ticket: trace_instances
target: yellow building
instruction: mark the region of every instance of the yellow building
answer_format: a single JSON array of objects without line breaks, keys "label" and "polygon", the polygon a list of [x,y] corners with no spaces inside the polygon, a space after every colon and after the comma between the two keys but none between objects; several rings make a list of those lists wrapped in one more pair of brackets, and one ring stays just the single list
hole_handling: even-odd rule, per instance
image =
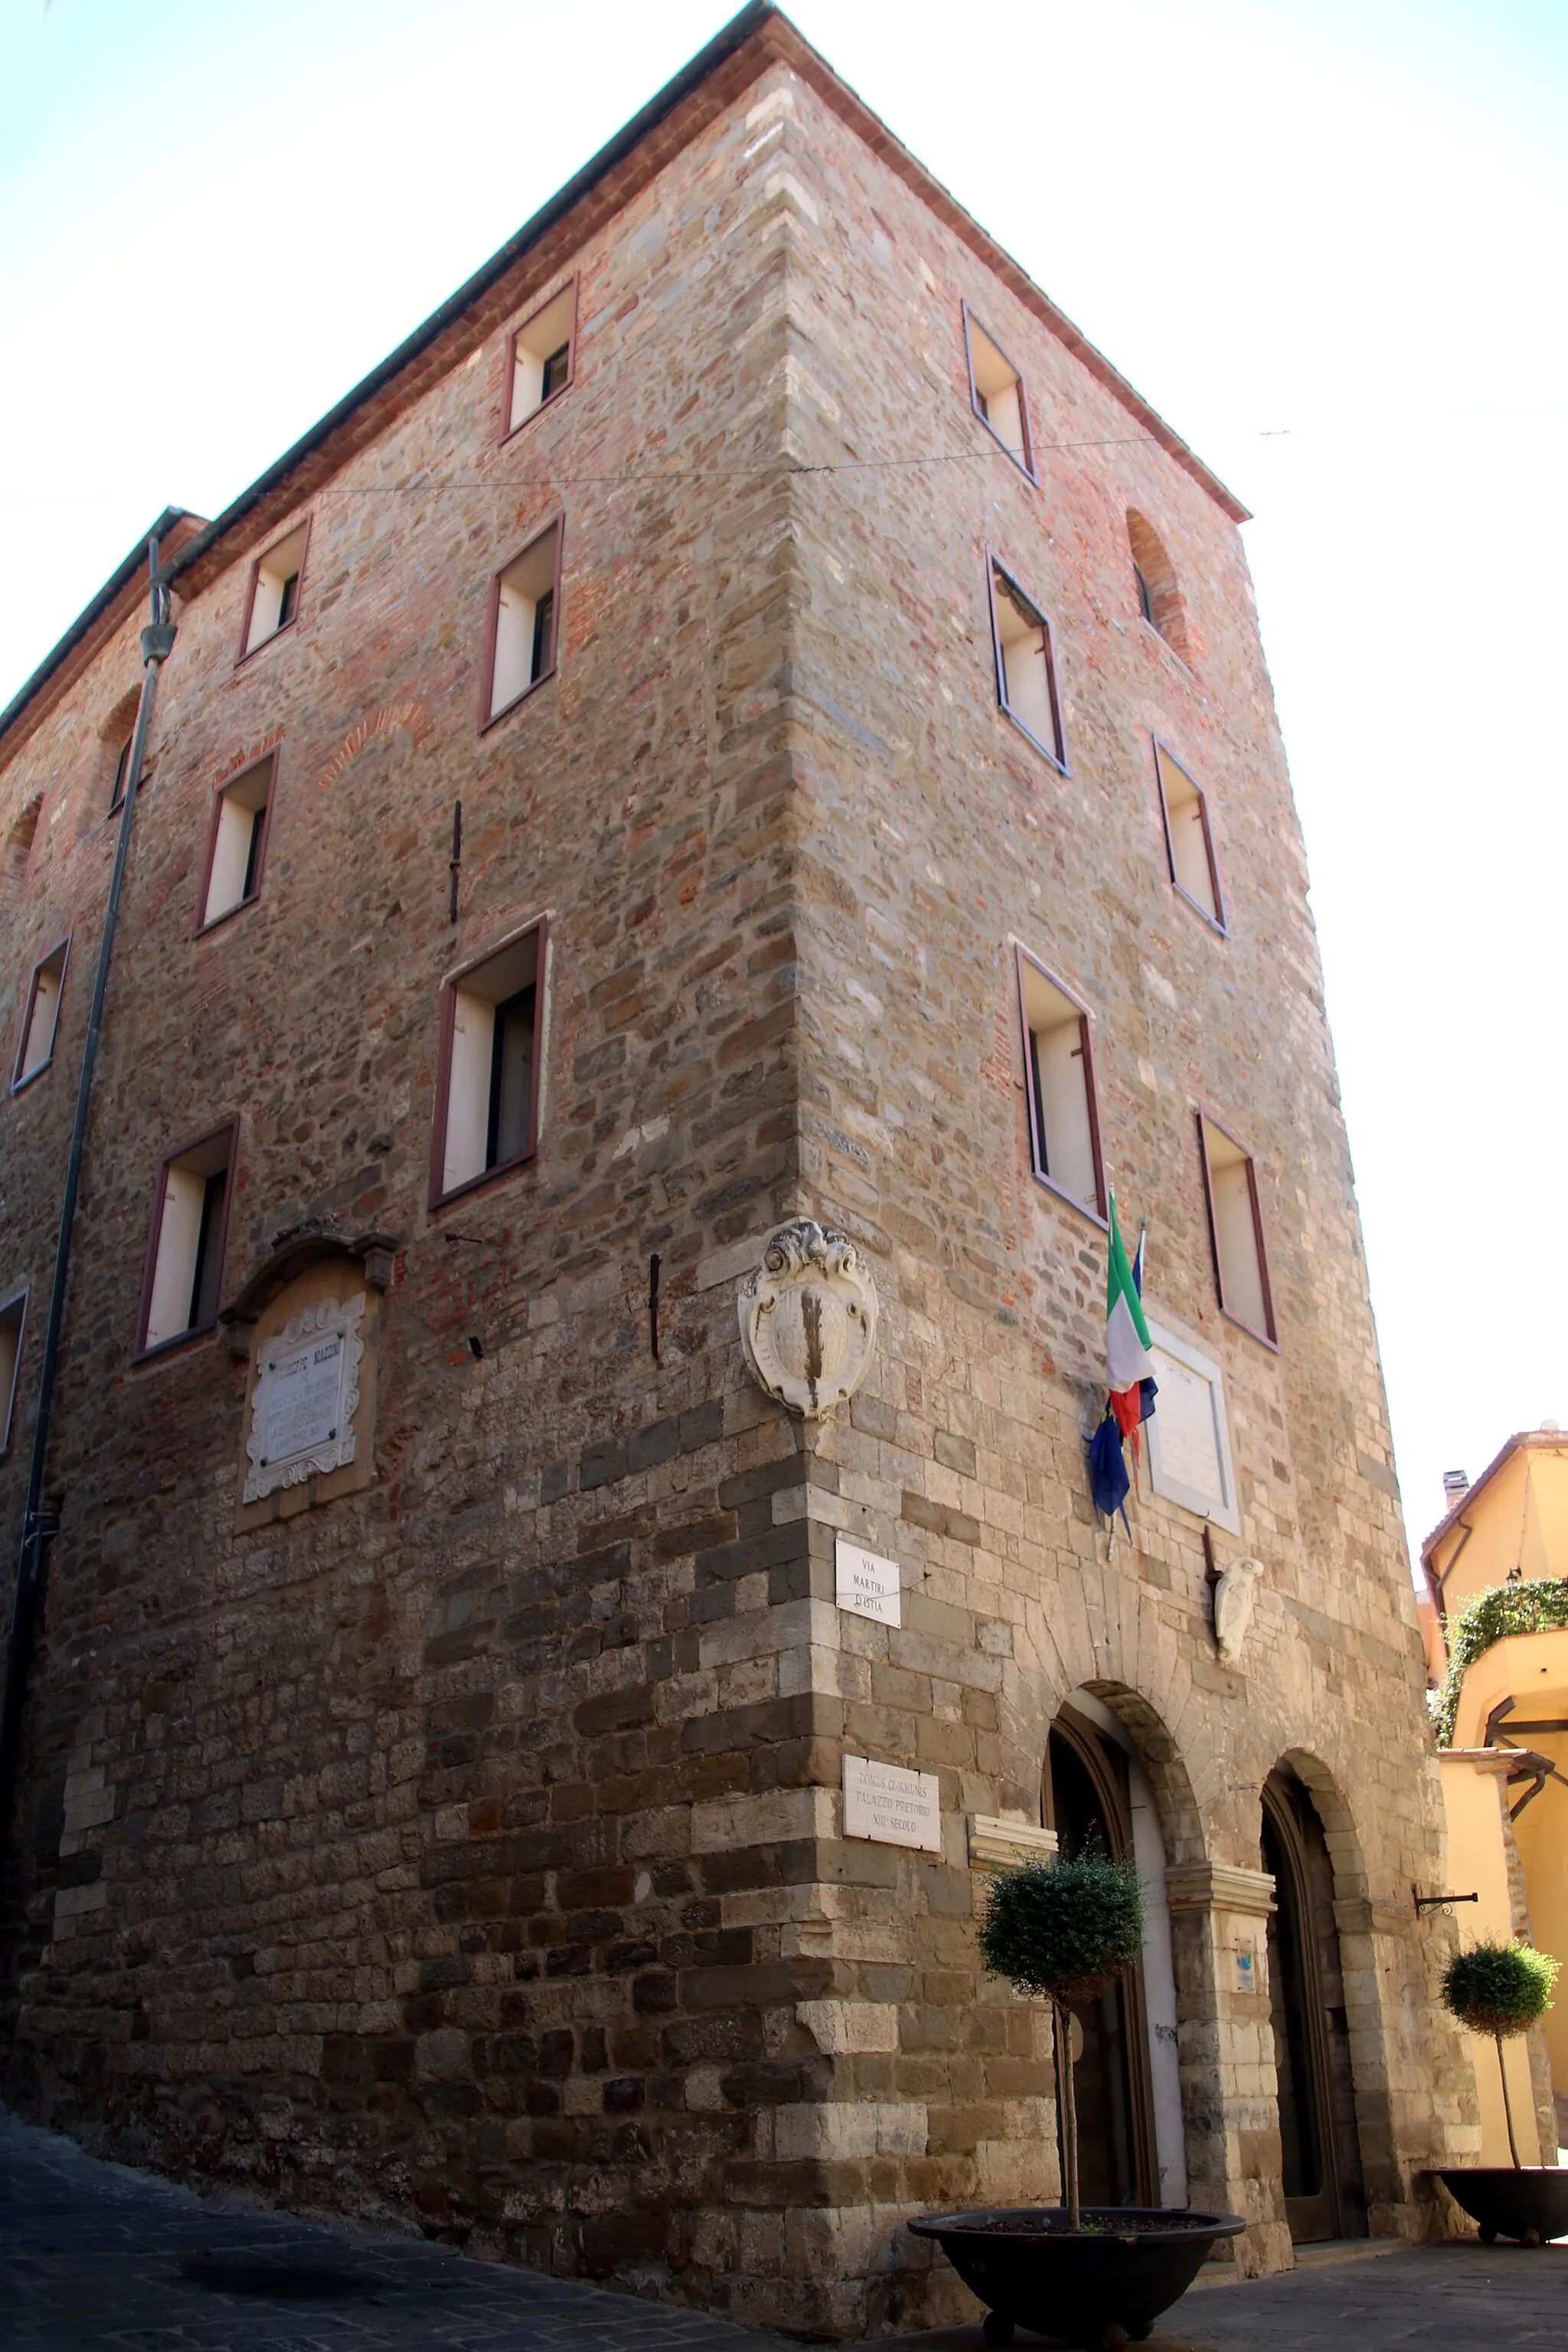
[{"label": "yellow building", "polygon": [[[1456,1909],[1464,1942],[1518,1934],[1568,1962],[1568,1436],[1548,1423],[1511,1438],[1473,1486],[1457,1472],[1444,1480],[1449,1508],[1421,1550],[1430,1606],[1422,1608],[1431,1682],[1441,1694],[1442,1780],[1449,1837],[1449,1890],[1479,1898],[1473,1908]],[[1564,1995],[1536,2031],[1509,2046],[1509,2086],[1521,2161],[1552,2163],[1568,2133],[1568,1999]],[[1483,2127],[1483,2163],[1509,2161],[1495,2053],[1478,2046],[1475,2055]]]}]

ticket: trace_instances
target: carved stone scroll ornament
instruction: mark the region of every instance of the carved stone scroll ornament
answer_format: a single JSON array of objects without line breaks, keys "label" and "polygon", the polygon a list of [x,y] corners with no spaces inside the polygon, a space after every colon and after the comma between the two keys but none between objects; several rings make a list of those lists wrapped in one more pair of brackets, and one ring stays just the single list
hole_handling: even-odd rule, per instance
[{"label": "carved stone scroll ornament", "polygon": [[778,1226],[767,1236],[759,1267],[741,1283],[736,1305],[747,1368],[766,1393],[808,1420],[826,1415],[854,1394],[868,1368],[875,1344],[878,1313],[876,1286],[860,1252],[843,1232],[802,1217]]},{"label": "carved stone scroll ornament", "polygon": [[360,1328],[367,1300],[363,1293],[344,1303],[329,1297],[308,1305],[260,1346],[247,1446],[249,1466],[242,1490],[245,1504],[352,1464],[357,1448],[353,1418],[360,1402],[359,1371],[365,1344]]},{"label": "carved stone scroll ornament", "polygon": [[1214,1628],[1220,1659],[1226,1664],[1237,1663],[1252,1616],[1257,1584],[1265,1573],[1263,1563],[1254,1557],[1233,1559],[1220,1576],[1214,1589]]}]

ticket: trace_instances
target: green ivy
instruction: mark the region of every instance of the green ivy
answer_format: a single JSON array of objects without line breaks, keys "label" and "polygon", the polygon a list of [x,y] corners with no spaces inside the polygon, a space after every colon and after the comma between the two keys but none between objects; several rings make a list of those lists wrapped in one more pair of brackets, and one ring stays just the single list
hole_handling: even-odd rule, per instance
[{"label": "green ivy", "polygon": [[1447,1629],[1449,1665],[1435,1718],[1440,1745],[1450,1745],[1466,1671],[1491,1646],[1510,1636],[1568,1628],[1568,1582],[1567,1579],[1524,1581],[1488,1589],[1477,1594]]}]

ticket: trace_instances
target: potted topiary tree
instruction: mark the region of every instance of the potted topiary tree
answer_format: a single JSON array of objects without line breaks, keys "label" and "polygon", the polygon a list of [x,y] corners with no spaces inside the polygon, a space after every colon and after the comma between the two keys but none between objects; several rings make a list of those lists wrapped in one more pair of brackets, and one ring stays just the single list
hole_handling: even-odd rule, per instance
[{"label": "potted topiary tree", "polygon": [[1237,2235],[1246,2225],[1238,2218],[1180,2209],[1081,2208],[1079,2190],[1078,2126],[1069,2003],[1096,1999],[1136,1959],[1142,1937],[1142,1895],[1133,1864],[1087,1851],[1068,1861],[1026,1863],[994,1876],[978,1937],[984,1965],[1022,1992],[1049,2000],[1062,2119],[1063,2205],[921,2217],[908,2224],[913,2233],[935,2239],[970,2288],[988,2305],[984,2335],[993,2346],[1010,2341],[1016,2325],[1099,2348],[1146,2339],[1155,2317],[1186,2291],[1217,2238]]},{"label": "potted topiary tree", "polygon": [[1521,2165],[1504,2059],[1503,2042],[1521,2033],[1550,2008],[1560,1963],[1526,1944],[1486,1941],[1455,1956],[1445,1971],[1441,1996],[1451,2015],[1473,2032],[1492,2038],[1497,2051],[1511,2167],[1450,2168],[1439,2175],[1458,2203],[1479,2223],[1480,2238],[1489,2244],[1503,2234],[1531,2247],[1568,2233],[1568,2168]]}]

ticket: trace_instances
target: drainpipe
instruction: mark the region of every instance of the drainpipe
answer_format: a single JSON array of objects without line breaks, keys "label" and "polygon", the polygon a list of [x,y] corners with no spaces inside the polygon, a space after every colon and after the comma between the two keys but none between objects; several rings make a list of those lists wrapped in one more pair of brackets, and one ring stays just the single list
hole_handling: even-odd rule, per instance
[{"label": "drainpipe", "polygon": [[139,786],[150,730],[159,669],[173,647],[176,628],[169,617],[170,595],[159,570],[159,537],[155,530],[147,545],[152,618],[141,636],[143,674],[87,1030],[63,1195],[41,1366],[16,1590],[0,1709],[0,1857],[8,1844],[26,1685],[47,1584],[48,1548],[58,1528],[58,1503],[43,1493],[60,1342],[68,1284],[73,1230],[105,998]]}]

